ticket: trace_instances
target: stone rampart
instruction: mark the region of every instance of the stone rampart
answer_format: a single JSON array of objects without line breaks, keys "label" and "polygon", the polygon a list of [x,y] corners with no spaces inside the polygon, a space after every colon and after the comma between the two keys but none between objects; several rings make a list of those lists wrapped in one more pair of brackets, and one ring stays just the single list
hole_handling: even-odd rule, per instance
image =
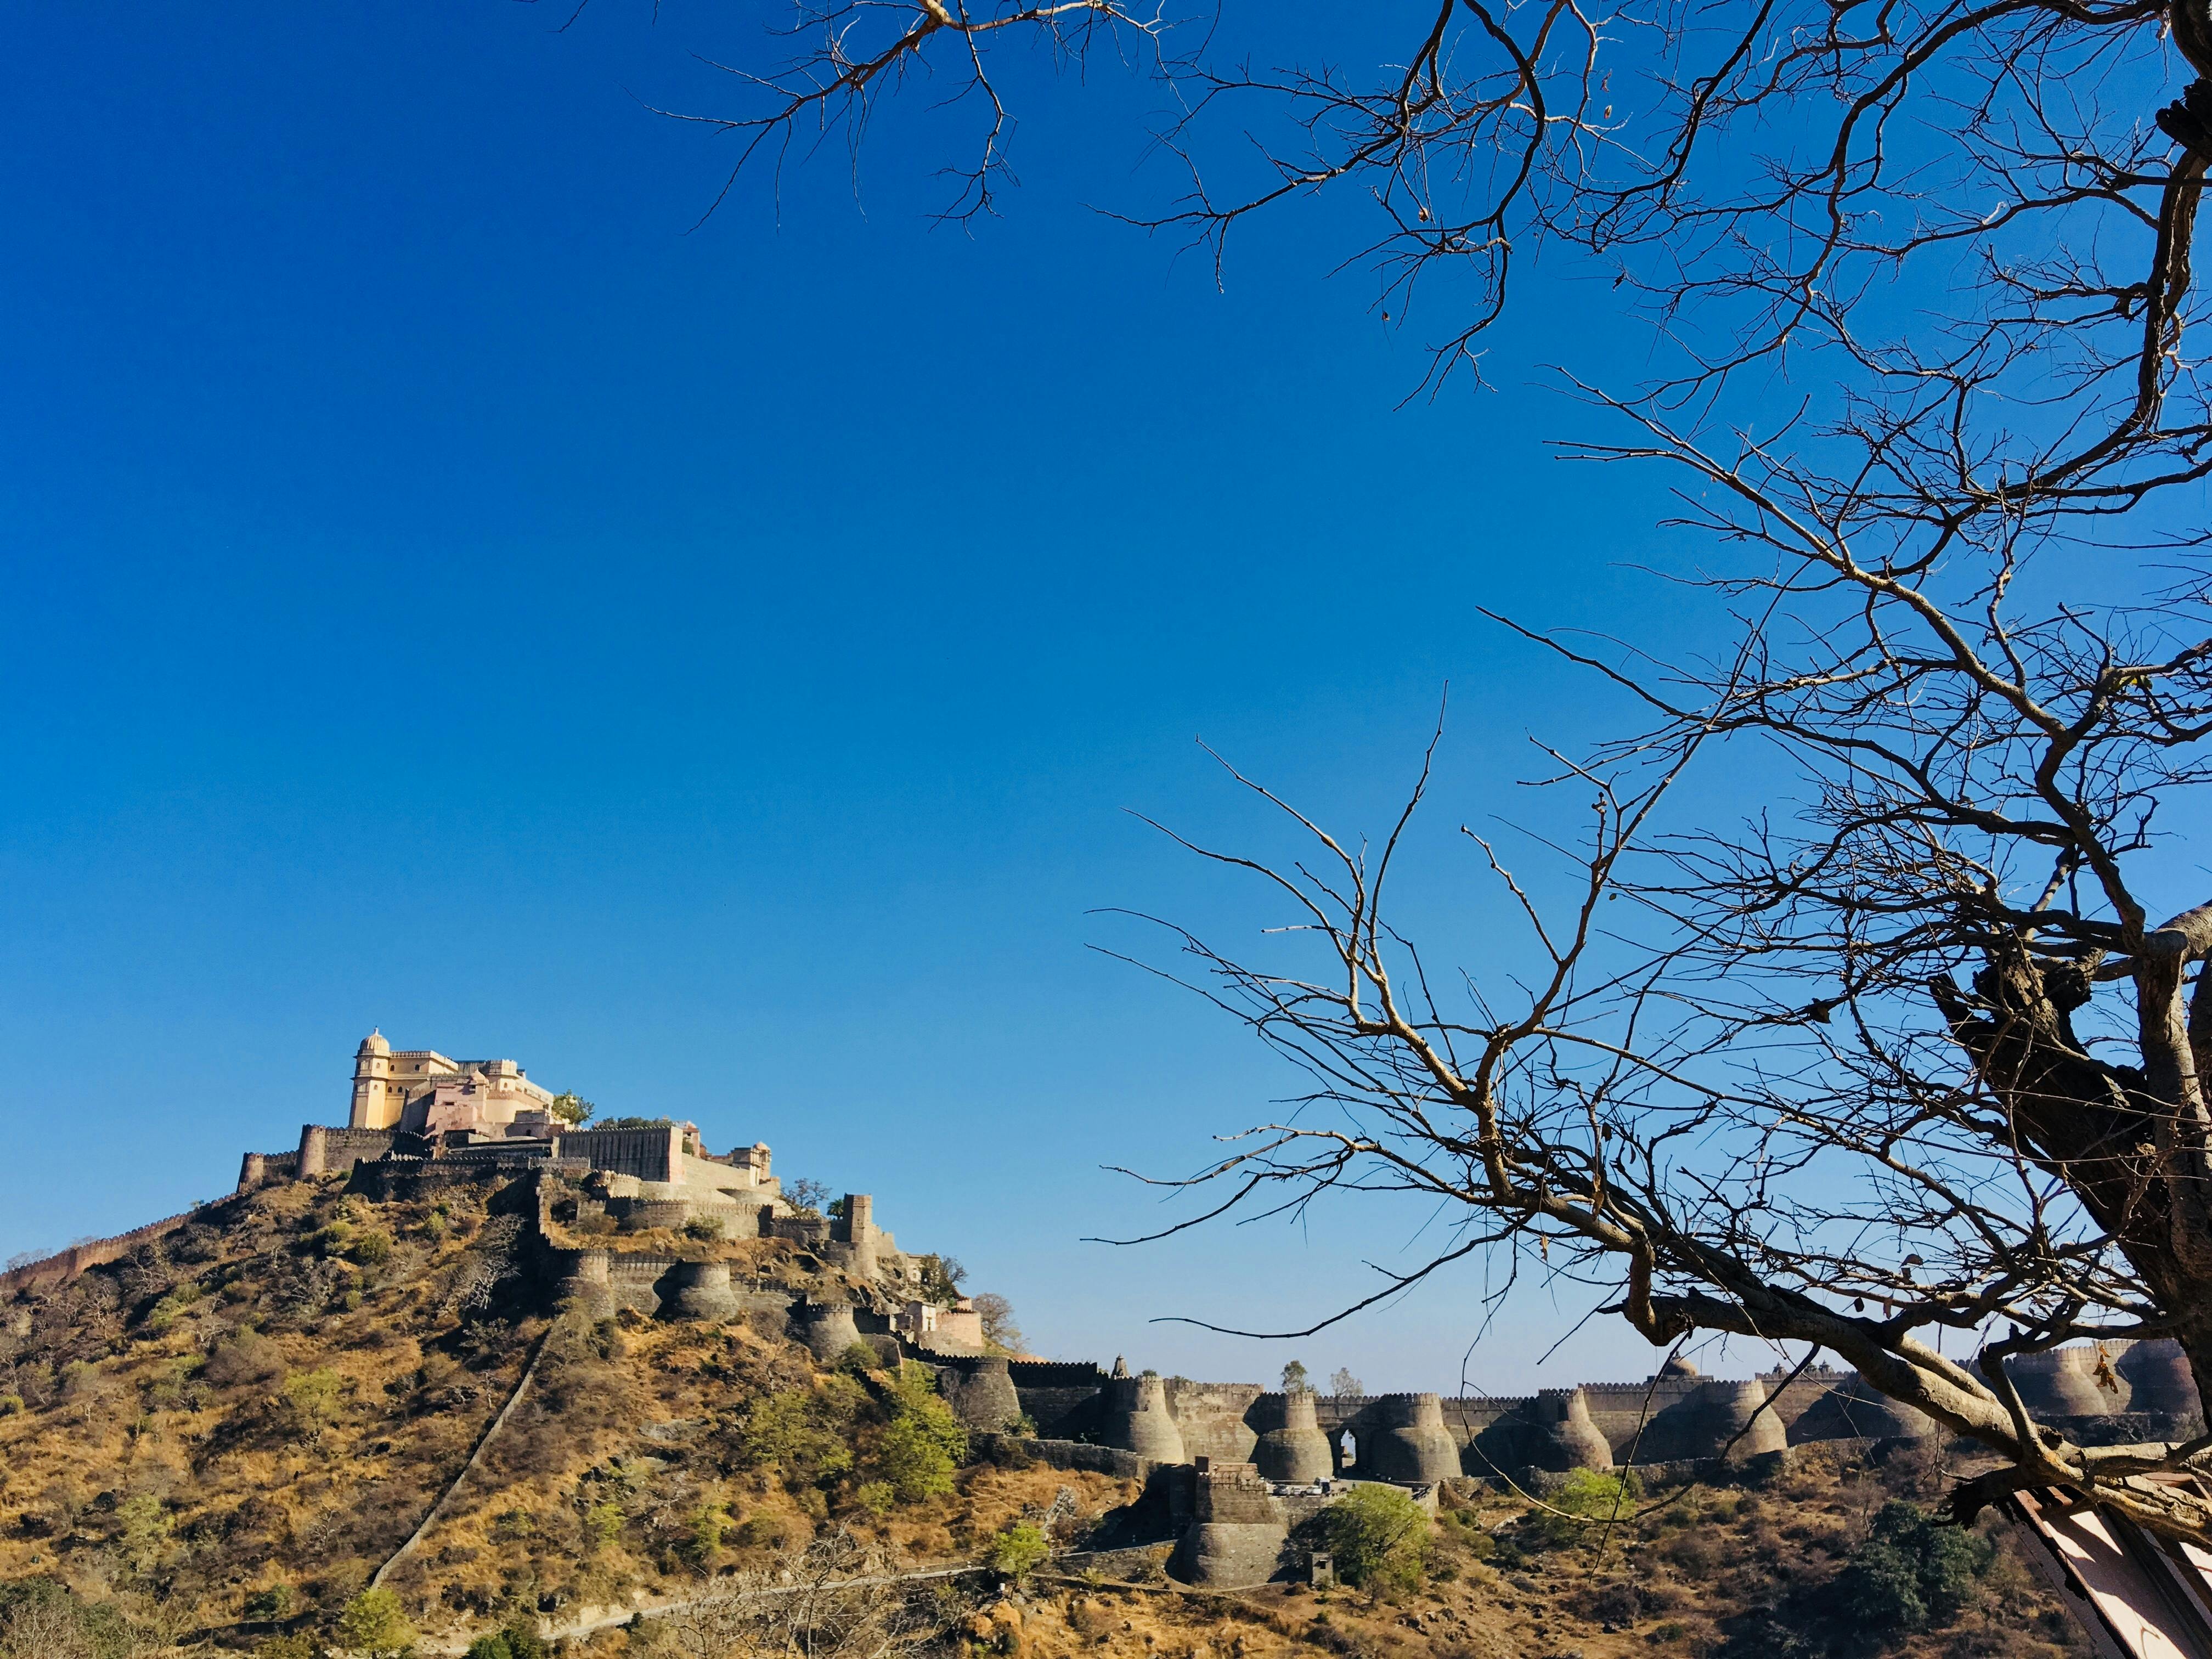
[{"label": "stone rampart", "polygon": [[295,1174],[303,1179],[348,1170],[361,1161],[381,1158],[392,1151],[397,1135],[393,1130],[305,1125],[302,1128],[296,1159]]},{"label": "stone rampart", "polygon": [[[1854,1373],[1822,1366],[1747,1379],[1706,1379],[1685,1365],[1638,1382],[1587,1384],[1528,1397],[1309,1396],[1314,1424],[1336,1474],[1425,1482],[1462,1475],[1568,1471],[1578,1468],[1705,1466],[1767,1458],[1803,1440],[1902,1440],[1941,1432],[1933,1423],[1872,1393]],[[1255,1462],[1305,1479],[1313,1454],[1295,1455],[1285,1440],[1286,1396],[1253,1385],[1111,1376],[1095,1365],[1018,1361],[1009,1369],[1024,1413],[1050,1437],[1100,1443],[1164,1460],[1173,1440],[1181,1462]],[[2077,1438],[2097,1436],[2096,1425],[2185,1424],[2197,1420],[2194,1383],[2177,1348],[2151,1343],[2106,1345],[2107,1366],[2099,1370],[2094,1353],[2053,1363],[2047,1370],[2089,1380],[2118,1405],[2096,1416],[2057,1417]],[[1146,1388],[1158,1389],[1156,1407],[1137,1397]],[[2159,1409],[2125,1411],[2138,1398]]]},{"label": "stone rampart", "polygon": [[0,1273],[0,1296],[9,1296],[64,1282],[91,1268],[122,1259],[143,1244],[167,1235],[197,1220],[210,1219],[234,1202],[239,1194],[234,1194],[113,1237],[79,1242],[52,1255]]},{"label": "stone rampart", "polygon": [[425,1198],[450,1188],[498,1181],[531,1170],[574,1176],[587,1172],[586,1166],[575,1161],[538,1159],[503,1161],[495,1158],[442,1157],[435,1158],[382,1158],[356,1162],[347,1182],[348,1190],[381,1202]]},{"label": "stone rampart", "polygon": [[683,1151],[681,1125],[669,1124],[635,1128],[564,1131],[558,1138],[562,1156],[585,1158],[592,1169],[634,1176],[643,1181],[683,1185],[690,1160]]},{"label": "stone rampart", "polygon": [[[1224,1466],[1250,1462],[1260,1431],[1246,1420],[1263,1391],[1258,1384],[1203,1383],[1180,1377],[1166,1378],[1164,1388],[1168,1410],[1179,1429],[1187,1458],[1207,1457]],[[1279,1421],[1283,1414],[1279,1401],[1271,1414]]]},{"label": "stone rampart", "polygon": [[266,1153],[249,1152],[243,1155],[236,1191],[241,1193],[252,1191],[263,1186],[296,1179],[299,1172],[299,1152],[295,1151]]},{"label": "stone rampart", "polygon": [[1122,1449],[1071,1441],[982,1432],[976,1437],[977,1446],[988,1456],[997,1445],[1017,1448],[1046,1466],[1063,1470],[1091,1472],[1143,1482],[1149,1479],[1156,1465]]}]

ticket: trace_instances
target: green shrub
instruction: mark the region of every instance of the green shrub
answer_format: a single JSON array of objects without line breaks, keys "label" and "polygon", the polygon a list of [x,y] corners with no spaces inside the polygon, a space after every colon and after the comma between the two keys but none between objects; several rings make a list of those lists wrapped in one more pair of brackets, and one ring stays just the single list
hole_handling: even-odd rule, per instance
[{"label": "green shrub", "polygon": [[590,1505],[582,1517],[582,1530],[587,1547],[593,1551],[606,1548],[619,1537],[625,1519],[624,1513],[620,1505],[611,1501],[604,1501]]},{"label": "green shrub", "polygon": [[684,1222],[683,1231],[688,1237],[703,1242],[720,1239],[724,1234],[724,1224],[720,1218],[710,1216],[694,1216]]},{"label": "green shrub", "polygon": [[684,1537],[678,1547],[679,1553],[696,1567],[704,1567],[710,1564],[721,1548],[729,1518],[726,1509],[720,1504],[708,1503],[697,1506],[685,1522]]},{"label": "green shrub", "polygon": [[748,1519],[737,1531],[736,1540],[741,1547],[750,1548],[781,1548],[788,1541],[790,1534],[788,1525],[780,1518],[769,1516],[756,1516]]},{"label": "green shrub", "polygon": [[1569,1473],[1559,1490],[1542,1499],[1543,1507],[1531,1510],[1517,1524],[1518,1541],[1527,1547],[1558,1548],[1579,1541],[1593,1530],[1587,1523],[1632,1517],[1643,1489],[1632,1471],[1614,1473],[1578,1468]]},{"label": "green shrub", "polygon": [[1975,1598],[1980,1577],[1989,1570],[1995,1552],[1987,1540],[1960,1527],[1939,1522],[1910,1503],[1893,1499],[1878,1512],[1869,1536],[1837,1580],[1836,1593],[1846,1617],[1864,1628],[1879,1631],[1915,1631],[1948,1625]]},{"label": "green shrub", "polygon": [[873,1461],[879,1473],[899,1502],[911,1503],[948,1495],[953,1491],[956,1464],[927,1426],[911,1416],[900,1416],[884,1429]]},{"label": "green shrub", "polygon": [[321,1642],[311,1634],[304,1632],[275,1638],[259,1644],[254,1650],[255,1659],[325,1659],[327,1650]]},{"label": "green shrub", "polygon": [[368,1230],[362,1232],[345,1247],[343,1253],[348,1260],[362,1266],[380,1265],[388,1260],[394,1247],[394,1241],[388,1233],[376,1230]]},{"label": "green shrub", "polygon": [[1408,1494],[1395,1487],[1361,1483],[1322,1512],[1322,1523],[1340,1577],[1354,1587],[1382,1591],[1407,1591],[1419,1586],[1425,1574],[1431,1542],[1430,1521]]},{"label": "green shrub", "polygon": [[157,1301],[146,1316],[143,1328],[148,1334],[159,1336],[172,1329],[183,1312],[202,1298],[202,1288],[195,1282],[188,1280],[175,1286]]},{"label": "green shrub", "polygon": [[334,1370],[322,1369],[287,1375],[281,1389],[282,1399],[296,1420],[312,1434],[318,1435],[337,1414],[341,1399],[342,1380]]},{"label": "green shrub", "polygon": [[294,1610],[295,1597],[291,1586],[280,1583],[251,1594],[245,1598],[241,1610],[242,1618],[250,1621],[273,1620],[289,1617]]},{"label": "green shrub", "polygon": [[514,1621],[500,1632],[476,1638],[466,1650],[466,1659],[546,1659],[551,1649],[532,1629]]},{"label": "green shrub", "polygon": [[896,1503],[896,1492],[888,1482],[875,1481],[861,1484],[854,1493],[855,1504],[868,1514],[879,1517],[888,1514]]},{"label": "green shrub", "polygon": [[400,1659],[416,1642],[417,1633],[406,1618],[398,1595],[386,1589],[368,1589],[352,1599],[340,1613],[335,1627],[339,1644],[347,1650],[370,1656],[370,1659]]},{"label": "green shrub", "polygon": [[1023,1583],[1050,1557],[1050,1543],[1042,1531],[1034,1524],[1018,1522],[1005,1526],[990,1541],[984,1558],[991,1569],[1018,1583]]},{"label": "green shrub", "polygon": [[118,1543],[134,1565],[143,1566],[156,1555],[172,1531],[173,1518],[159,1499],[145,1493],[125,1498],[115,1510]]},{"label": "green shrub", "polygon": [[866,1390],[848,1377],[832,1376],[814,1389],[796,1389],[757,1398],[751,1405],[736,1436],[741,1461],[754,1466],[775,1466],[793,1484],[827,1484],[851,1471],[854,1461],[850,1442],[855,1415],[866,1401]]},{"label": "green shrub", "polygon": [[18,1394],[10,1393],[0,1395],[0,1417],[7,1417],[22,1413],[26,1409],[26,1404],[22,1396]]},{"label": "green shrub", "polygon": [[886,1403],[892,1415],[875,1449],[873,1462],[877,1476],[891,1487],[899,1502],[912,1503],[951,1493],[956,1468],[967,1454],[967,1434],[947,1403],[937,1392],[934,1375],[925,1366],[911,1361],[902,1363],[889,1385]]}]

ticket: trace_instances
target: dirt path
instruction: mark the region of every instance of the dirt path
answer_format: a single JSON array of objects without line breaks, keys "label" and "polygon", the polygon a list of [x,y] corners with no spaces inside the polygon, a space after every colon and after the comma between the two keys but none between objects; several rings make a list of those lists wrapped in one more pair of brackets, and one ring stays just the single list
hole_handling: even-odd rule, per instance
[{"label": "dirt path", "polygon": [[[548,1641],[583,1637],[629,1624],[633,1620],[661,1616],[696,1607],[757,1602],[813,1587],[797,1583],[736,1594],[720,1593],[637,1602],[624,1608],[587,1609],[570,1622],[544,1626],[540,1633]],[[965,1563],[892,1574],[873,1575],[835,1581],[840,1586],[865,1587],[883,1586],[985,1574],[991,1570],[977,1564]],[[461,1656],[475,1636],[493,1633],[483,1630],[461,1638],[424,1638],[415,1650],[421,1655]]]}]

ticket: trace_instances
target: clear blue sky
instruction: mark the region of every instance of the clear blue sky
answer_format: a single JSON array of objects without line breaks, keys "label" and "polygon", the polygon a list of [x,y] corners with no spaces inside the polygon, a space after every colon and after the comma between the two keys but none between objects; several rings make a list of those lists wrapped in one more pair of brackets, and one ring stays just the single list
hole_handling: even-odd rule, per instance
[{"label": "clear blue sky", "polygon": [[[1291,1084],[1252,1042],[1192,1001],[1085,948],[1133,942],[1102,906],[1241,928],[1253,915],[1123,809],[1238,845],[1283,845],[1192,744],[1196,735],[1344,828],[1385,823],[1448,679],[1455,708],[1421,870],[1419,921],[1471,957],[1504,924],[1448,831],[1503,808],[1530,731],[1571,742],[1607,711],[1474,614],[1485,604],[1543,622],[1662,626],[1663,593],[1618,566],[1650,550],[1651,481],[1566,471],[1537,441],[1577,418],[1533,382],[1602,334],[1601,289],[1537,298],[1496,345],[1497,392],[1397,405],[1419,376],[1421,334],[1383,325],[1325,209],[1261,226],[1218,293],[1205,266],[1085,207],[1152,205],[1164,182],[1138,167],[1139,86],[1034,82],[1004,218],[965,234],[929,223],[938,194],[897,117],[884,125],[857,202],[836,155],[734,198],[696,233],[728,149],[643,106],[712,106],[718,88],[688,53],[736,49],[735,8],[600,3],[565,34],[544,7],[451,0],[433,6],[15,7],[0,23],[0,422],[4,587],[0,817],[0,1255],[127,1227],[229,1188],[241,1149],[289,1146],[304,1120],[341,1121],[354,1044],[374,1024],[400,1045],[507,1057],[614,1110],[696,1117],[715,1146],[766,1139],[781,1170],[867,1191],[905,1245],[951,1250],[1015,1301],[1036,1346],[1228,1378],[1348,1363],[1374,1386],[1452,1386],[1477,1316],[1469,1276],[1287,1351],[1146,1322],[1162,1313],[1293,1323],[1412,1243],[1425,1215],[1347,1211],[1139,1252],[1081,1243],[1155,1214],[1105,1163],[1182,1170]],[[1474,1379],[1492,1389],[1644,1374],[1650,1351],[1607,1328],[1534,1365],[1571,1313],[1534,1298],[1475,1356]]]}]

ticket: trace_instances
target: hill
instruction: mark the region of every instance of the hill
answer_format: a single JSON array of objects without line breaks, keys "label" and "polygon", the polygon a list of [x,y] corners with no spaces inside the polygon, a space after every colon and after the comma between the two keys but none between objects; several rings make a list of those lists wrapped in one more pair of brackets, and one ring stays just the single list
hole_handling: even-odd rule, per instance
[{"label": "hill", "polygon": [[[1164,1577],[1164,1545],[1030,1561],[1041,1550],[1133,1545],[1164,1534],[1135,1481],[1044,1466],[1019,1439],[967,1435],[920,1365],[891,1364],[879,1346],[818,1360],[771,1318],[693,1323],[563,1312],[531,1256],[535,1191],[526,1180],[372,1202],[335,1176],[246,1194],[76,1277],[18,1291],[0,1316],[0,1656],[110,1659],[185,1646],[308,1656],[327,1643],[449,1653],[489,1640],[512,1659],[552,1637],[571,1652],[716,1654],[797,1647],[816,1659],[878,1659],[902,1649],[1185,1659],[1439,1653],[1454,1659],[1685,1653],[2057,1654],[2077,1641],[2064,1612],[2013,1562],[2000,1531],[1946,1559],[1953,1584],[1893,1620],[1923,1543],[1883,1538],[1885,1503],[1930,1500],[1944,1479],[1940,1454],[1820,1449],[1757,1492],[1698,1487],[1636,1498],[1603,1482],[1601,1514],[1650,1512],[1604,1529],[1468,1481],[1449,1483],[1438,1521],[1418,1521],[1429,1564],[1394,1585],[1199,1594]],[[823,1265],[786,1239],[713,1244],[750,1282],[820,1275]]]}]

